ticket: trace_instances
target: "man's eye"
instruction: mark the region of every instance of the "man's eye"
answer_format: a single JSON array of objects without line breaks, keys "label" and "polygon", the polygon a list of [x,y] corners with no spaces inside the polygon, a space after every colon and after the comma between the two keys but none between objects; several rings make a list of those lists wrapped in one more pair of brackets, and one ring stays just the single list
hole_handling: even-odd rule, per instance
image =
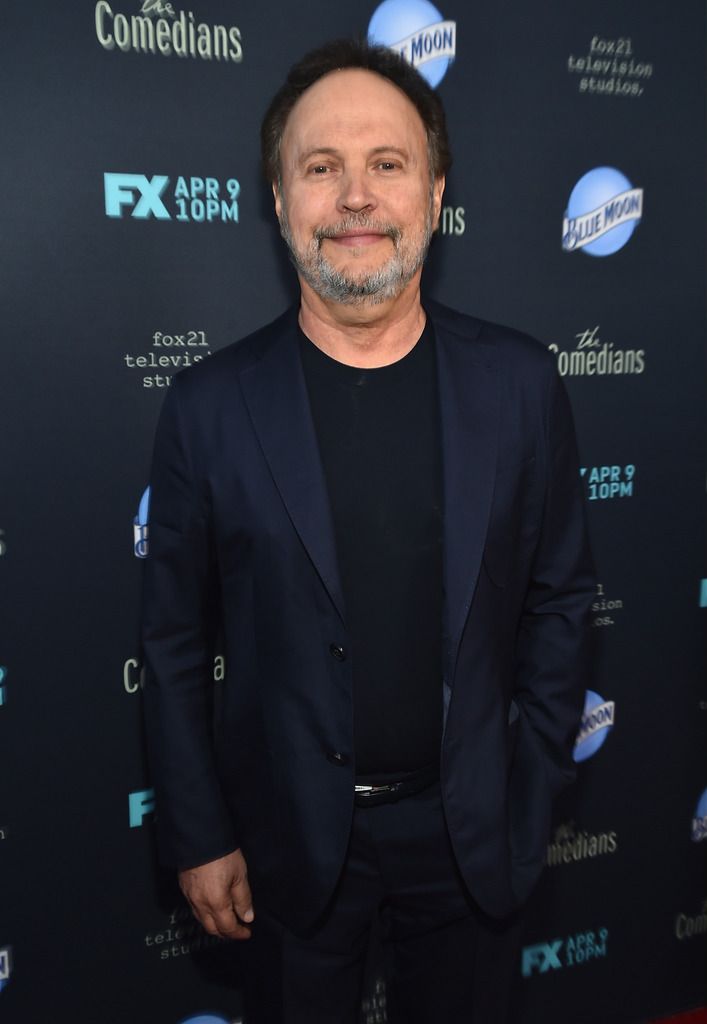
[{"label": "man's eye", "polygon": [[396,169],[397,165],[394,161],[381,161],[378,165],[379,168],[387,171]]},{"label": "man's eye", "polygon": [[325,165],[314,165],[310,170],[310,172],[316,175],[326,174],[329,168]]}]

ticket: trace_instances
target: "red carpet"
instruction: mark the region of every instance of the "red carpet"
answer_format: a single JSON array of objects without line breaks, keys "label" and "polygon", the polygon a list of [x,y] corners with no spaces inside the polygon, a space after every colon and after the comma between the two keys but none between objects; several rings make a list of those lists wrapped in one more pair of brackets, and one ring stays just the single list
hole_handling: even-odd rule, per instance
[{"label": "red carpet", "polygon": [[660,1019],[652,1022],[652,1024],[707,1024],[707,1008],[701,1008],[685,1013]]}]

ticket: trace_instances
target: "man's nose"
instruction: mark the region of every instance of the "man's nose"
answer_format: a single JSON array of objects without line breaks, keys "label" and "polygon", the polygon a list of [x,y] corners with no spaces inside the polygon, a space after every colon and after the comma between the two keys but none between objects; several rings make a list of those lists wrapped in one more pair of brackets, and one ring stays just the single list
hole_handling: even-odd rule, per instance
[{"label": "man's nose", "polygon": [[376,208],[377,202],[370,178],[364,170],[351,170],[346,171],[341,180],[341,187],[338,200],[338,207],[343,212],[358,213]]}]

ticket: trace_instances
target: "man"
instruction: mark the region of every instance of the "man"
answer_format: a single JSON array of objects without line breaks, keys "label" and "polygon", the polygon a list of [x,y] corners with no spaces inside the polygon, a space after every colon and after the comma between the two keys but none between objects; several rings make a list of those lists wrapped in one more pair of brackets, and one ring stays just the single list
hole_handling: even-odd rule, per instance
[{"label": "man", "polygon": [[[264,166],[301,288],[300,307],[174,380],[157,432],[144,601],[145,701],[163,859],[179,868],[181,889],[208,933],[236,939],[253,936],[255,990],[248,1021],[355,1022],[367,940],[379,915],[390,952],[389,1019],[428,1024],[502,1020],[508,987],[491,979],[510,976],[504,938],[539,874],[545,850],[552,797],[572,778],[571,748],[582,705],[585,621],[593,591],[570,410],[550,353],[530,339],[420,300],[421,268],[440,214],[449,153],[441,101],[412,68],[390,51],[343,42],[327,45],[296,64],[266,115],[262,134]],[[228,675],[214,702],[210,685],[214,635],[222,629]]]}]

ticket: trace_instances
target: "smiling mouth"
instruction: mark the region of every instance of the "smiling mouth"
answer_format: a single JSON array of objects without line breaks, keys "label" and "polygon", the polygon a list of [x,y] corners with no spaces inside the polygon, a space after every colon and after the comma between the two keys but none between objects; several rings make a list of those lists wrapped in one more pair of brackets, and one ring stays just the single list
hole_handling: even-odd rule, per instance
[{"label": "smiling mouth", "polygon": [[373,246],[385,239],[389,239],[396,248],[400,237],[400,230],[394,225],[383,222],[367,221],[363,219],[347,218],[341,222],[316,230],[315,236],[320,248],[325,239],[332,242],[339,248],[354,249],[361,249]]},{"label": "smiling mouth", "polygon": [[332,236],[329,240],[341,246],[353,248],[369,246],[389,237],[387,234],[371,232],[346,232],[348,233]]}]

